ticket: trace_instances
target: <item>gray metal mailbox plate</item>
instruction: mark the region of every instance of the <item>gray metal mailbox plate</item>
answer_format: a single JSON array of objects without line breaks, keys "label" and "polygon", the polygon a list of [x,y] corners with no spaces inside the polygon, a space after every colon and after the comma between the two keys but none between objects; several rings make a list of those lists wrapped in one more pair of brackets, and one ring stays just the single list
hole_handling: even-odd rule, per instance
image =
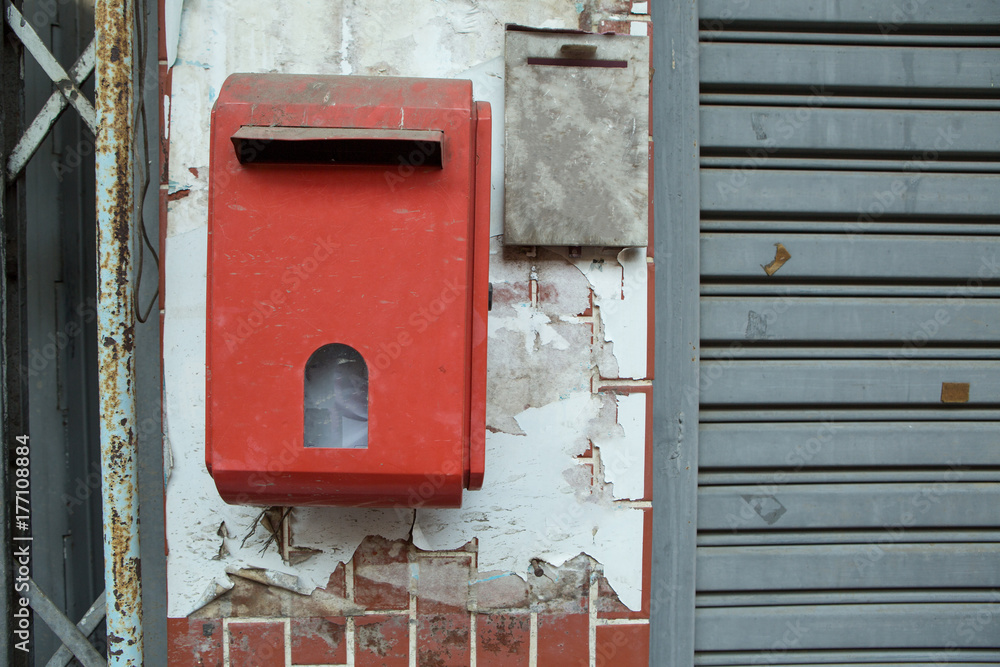
[{"label": "gray metal mailbox plate", "polygon": [[506,80],[505,121],[505,245],[646,246],[648,240],[649,74],[647,37],[507,30],[505,45]]}]

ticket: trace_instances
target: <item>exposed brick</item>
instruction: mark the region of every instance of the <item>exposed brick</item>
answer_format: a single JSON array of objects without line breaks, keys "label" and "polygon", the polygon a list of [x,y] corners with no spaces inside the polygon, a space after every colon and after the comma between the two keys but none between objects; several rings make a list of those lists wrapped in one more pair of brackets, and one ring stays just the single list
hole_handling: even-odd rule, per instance
[{"label": "exposed brick", "polygon": [[409,607],[409,595],[410,575],[408,545],[401,541],[391,541],[381,537],[371,536],[365,539],[354,554],[354,574],[355,602],[364,608],[372,610],[405,609]]},{"label": "exposed brick", "polygon": [[630,610],[619,600],[618,596],[607,580],[603,575],[598,578],[598,587],[596,603],[595,604],[599,617],[618,616],[623,616],[628,614]]},{"label": "exposed brick", "polygon": [[357,607],[345,599],[343,569],[339,567],[331,576],[327,588],[314,590],[311,595],[302,595],[292,591],[251,579],[260,572],[253,569],[242,570],[238,573],[229,573],[234,585],[232,589],[198,610],[193,616],[200,618],[216,618],[221,617],[240,618],[244,617],[273,618],[295,617],[299,618],[348,616],[359,611]]},{"label": "exposed brick", "polygon": [[585,614],[539,614],[537,638],[538,646],[538,665],[556,665],[568,667],[585,666],[589,664],[589,616]]},{"label": "exposed brick", "polygon": [[532,569],[527,576],[532,608],[540,612],[568,614],[588,613],[590,577],[595,561],[582,553],[558,567],[538,560],[532,561]]},{"label": "exposed brick", "polygon": [[329,578],[327,585],[324,590],[326,593],[344,598],[347,598],[345,573],[346,569],[344,563],[338,563],[336,568]]},{"label": "exposed brick", "polygon": [[417,619],[417,667],[467,667],[470,660],[470,618],[468,613],[419,615]]},{"label": "exposed brick", "polygon": [[221,667],[223,659],[222,634],[222,621],[218,619],[167,618],[167,637],[168,662],[171,667]]},{"label": "exposed brick", "polygon": [[284,627],[282,623],[242,623],[230,621],[229,626],[229,652],[230,664],[242,667],[285,667]]},{"label": "exposed brick", "polygon": [[646,667],[649,663],[649,635],[650,631],[648,623],[635,625],[620,625],[598,626],[596,630],[596,656],[595,667]]},{"label": "exposed brick", "polygon": [[344,618],[320,618],[291,619],[291,654],[293,665],[318,665],[346,663],[347,657],[345,638],[346,622]]},{"label": "exposed brick", "polygon": [[603,33],[613,32],[614,33],[628,35],[631,33],[631,22],[625,21],[601,20],[598,28],[598,32]]},{"label": "exposed brick", "polygon": [[520,577],[512,573],[488,572],[479,574],[480,579],[474,584],[474,588],[478,610],[485,611],[516,609],[526,609],[529,603],[527,583]]},{"label": "exposed brick", "polygon": [[435,556],[423,555],[418,557],[417,600],[417,611],[418,615],[431,614],[446,614],[466,612],[468,606],[470,573],[472,556]]},{"label": "exposed brick", "polygon": [[477,618],[477,664],[492,667],[525,667],[529,664],[530,618],[529,614],[479,614]]},{"label": "exposed brick", "polygon": [[408,667],[409,627],[408,617],[400,615],[394,616],[361,616],[355,618],[355,667]]}]

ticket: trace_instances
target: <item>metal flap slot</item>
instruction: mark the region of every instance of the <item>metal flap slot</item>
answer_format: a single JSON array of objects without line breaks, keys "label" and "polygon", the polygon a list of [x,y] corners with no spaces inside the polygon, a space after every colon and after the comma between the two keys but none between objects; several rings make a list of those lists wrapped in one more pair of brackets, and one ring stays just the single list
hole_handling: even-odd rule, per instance
[{"label": "metal flap slot", "polygon": [[282,127],[243,126],[231,138],[237,157],[242,164],[314,164],[351,166],[374,165],[443,167],[443,154],[442,150],[443,132],[439,131],[342,128]]},{"label": "metal flap slot", "polygon": [[559,58],[537,57],[527,57],[527,65],[575,67],[614,68],[627,68],[628,62],[624,60],[611,60],[579,58]]}]

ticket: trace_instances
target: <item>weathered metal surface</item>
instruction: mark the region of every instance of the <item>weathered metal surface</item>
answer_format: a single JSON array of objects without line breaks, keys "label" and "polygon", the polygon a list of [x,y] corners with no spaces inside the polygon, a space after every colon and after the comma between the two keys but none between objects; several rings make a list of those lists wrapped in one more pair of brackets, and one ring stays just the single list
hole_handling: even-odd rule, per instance
[{"label": "weathered metal surface", "polygon": [[86,667],[107,667],[105,661],[77,626],[67,619],[59,609],[32,580],[29,589],[29,596],[31,607],[46,623],[72,652],[75,657]]},{"label": "weathered metal surface", "polygon": [[108,664],[118,666],[142,664],[142,641],[137,480],[138,441],[135,426],[135,401],[133,274],[131,254],[134,210],[133,189],[133,4],[127,0],[97,0],[95,11],[97,50],[97,104],[99,124],[96,143],[98,244],[98,347],[105,570],[107,610]]},{"label": "weathered metal surface", "polygon": [[[913,589],[911,597],[919,599],[918,589],[1000,587],[1000,569],[996,565],[1000,556],[1000,545],[968,543],[942,544],[897,544],[890,542],[841,545],[757,546],[749,547],[702,547],[698,550],[697,573],[699,591],[821,590],[890,589]],[[775,560],[781,560],[786,567],[774,568]]]},{"label": "weathered metal surface", "polygon": [[870,649],[897,648],[938,648],[941,656],[947,645],[952,652],[957,648],[995,648],[997,635],[995,624],[976,624],[968,619],[992,619],[996,613],[996,602],[962,604],[890,605],[882,604],[800,605],[765,607],[708,608],[698,610],[698,650],[750,650],[767,651],[758,658],[783,651],[773,649],[785,637],[786,645],[801,649],[827,649],[845,646]]},{"label": "weathered metal surface", "polygon": [[1000,153],[1000,139],[995,113],[973,111],[959,112],[952,111],[847,109],[824,108],[818,104],[811,107],[706,106],[701,109],[702,155],[730,155],[760,159],[785,155],[830,158],[858,157],[868,161],[877,156],[891,156],[920,161],[909,165],[924,170],[937,170],[941,160],[956,154],[987,159]]},{"label": "weathered metal surface", "polygon": [[974,341],[993,342],[1000,331],[1000,301],[993,299],[967,299],[959,304],[958,299],[929,299],[834,297],[703,297],[701,308],[703,341],[741,341],[771,345],[794,341],[837,341],[851,338],[859,342],[888,341],[905,347],[892,351],[900,359],[912,358],[933,339],[935,348],[950,343]]},{"label": "weathered metal surface", "polygon": [[[951,305],[954,309],[961,297],[984,296],[980,291],[980,283],[969,283],[969,279],[987,280],[1000,278],[1000,236],[921,235],[790,233],[705,233],[701,239],[702,277],[737,282],[766,279],[763,266],[775,256],[774,243],[781,241],[793,257],[775,275],[774,280],[830,280],[850,276],[853,282],[863,280],[868,282],[903,281],[909,276],[920,275],[926,281],[950,281],[954,286],[950,289]],[[782,295],[794,296],[800,288],[797,284],[780,289]]]},{"label": "weathered metal surface", "polygon": [[[649,47],[647,37],[528,32],[508,30],[505,39],[506,82],[505,215],[504,243],[511,245],[646,246],[648,238]],[[578,50],[590,46],[596,49],[594,59],[563,58],[565,46]]]},{"label": "weathered metal surface", "polygon": [[701,401],[704,406],[746,406],[750,405],[876,407],[906,406],[911,407],[940,407],[941,383],[956,381],[971,382],[970,405],[989,408],[1000,402],[1000,362],[963,360],[748,360],[720,361],[714,360],[702,362]]},{"label": "weathered metal surface", "polygon": [[[770,488],[757,485],[704,487],[699,491],[698,526],[700,530],[720,530],[739,531],[811,529],[874,529],[882,532],[876,536],[891,540],[892,531],[903,532],[925,528],[990,528],[1000,524],[1000,483],[937,482],[932,483],[860,484],[788,484]],[[960,473],[954,472],[947,478],[961,479]]]},{"label": "weathered metal surface", "polygon": [[[702,275],[700,401],[696,665],[992,662],[996,651],[954,652],[950,647],[997,647],[995,624],[968,623],[995,614],[1000,516],[998,512],[997,359],[998,208],[1000,140],[994,79],[1000,44],[992,30],[1000,11],[995,3],[972,0],[960,7],[929,3],[889,4],[865,0],[764,0],[752,3],[700,0]],[[776,243],[791,255],[775,272]]]},{"label": "weathered metal surface", "polygon": [[711,28],[724,19],[727,25],[738,29],[741,25],[752,24],[758,29],[762,26],[778,27],[786,31],[790,25],[805,25],[820,26],[829,30],[853,24],[866,30],[880,23],[885,29],[879,37],[916,26],[947,27],[952,31],[962,26],[990,27],[1000,21],[1000,7],[992,0],[967,0],[959,4],[951,3],[908,2],[903,4],[875,2],[868,0],[838,0],[834,2],[803,3],[796,0],[756,0],[752,2],[734,2],[730,0],[700,0],[699,5],[699,17]]},{"label": "weathered metal surface", "polygon": [[[60,91],[55,91],[51,96],[27,129],[7,159],[7,181],[14,180],[37,150],[68,103],[67,96]],[[88,78],[93,70],[96,50],[96,41],[91,41],[87,48],[67,73],[74,85],[80,85]]]},{"label": "weathered metal surface", "polygon": [[653,510],[650,624],[650,666],[690,667],[694,659],[695,554],[696,538],[699,403],[698,392],[700,331],[698,294],[700,270],[699,235],[699,214],[698,2],[652,2],[651,9],[657,37],[653,40],[652,65],[655,73],[651,87],[656,118],[653,126],[654,152],[655,326],[655,373],[653,397]]},{"label": "weathered metal surface", "polygon": [[[103,590],[76,626],[84,636],[89,637],[105,617],[106,613],[106,596]],[[65,645],[59,648],[46,664],[46,667],[66,667],[75,655],[70,648]]]},{"label": "weathered metal surface", "polygon": [[919,91],[946,90],[954,94],[971,94],[996,97],[996,88],[992,80],[999,52],[995,49],[952,49],[921,47],[848,46],[783,44],[746,44],[715,42],[702,44],[700,65],[702,91],[717,92],[723,88],[744,90],[755,87],[770,90],[795,89],[814,96],[813,102],[821,102],[823,95],[835,90],[854,92],[862,88],[879,96],[891,91],[919,96]]},{"label": "weathered metal surface", "polygon": [[52,55],[37,35],[34,30],[13,4],[8,4],[6,10],[7,21],[11,28],[53,82],[56,87],[70,104],[74,106],[95,135],[97,131],[96,111],[77,86],[77,81],[69,75]]},{"label": "weathered metal surface", "polygon": [[916,169],[896,173],[853,171],[703,169],[701,187],[703,211],[715,217],[729,213],[739,213],[757,216],[769,214],[848,217],[855,225],[870,221],[899,219],[904,216],[929,216],[959,218],[992,217],[1000,206],[1000,174],[923,173]]},{"label": "weathered metal surface", "polygon": [[1000,422],[859,423],[854,421],[822,424],[807,423],[759,424],[706,424],[701,426],[699,464],[702,469],[745,470],[854,468],[896,467],[903,458],[909,466],[942,467],[941,451],[955,451],[961,445],[961,466],[1000,466],[1000,448],[996,445]]}]

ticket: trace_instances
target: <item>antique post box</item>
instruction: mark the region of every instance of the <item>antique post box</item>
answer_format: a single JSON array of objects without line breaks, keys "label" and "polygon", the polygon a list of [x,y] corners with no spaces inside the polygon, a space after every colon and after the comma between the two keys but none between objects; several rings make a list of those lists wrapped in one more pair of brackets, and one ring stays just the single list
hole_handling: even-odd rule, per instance
[{"label": "antique post box", "polygon": [[226,80],[212,113],[209,212],[207,338],[206,463],[226,502],[262,505],[460,506],[463,490],[481,487],[484,469],[490,167],[490,107],[473,101],[469,81],[379,77],[234,74]]}]

